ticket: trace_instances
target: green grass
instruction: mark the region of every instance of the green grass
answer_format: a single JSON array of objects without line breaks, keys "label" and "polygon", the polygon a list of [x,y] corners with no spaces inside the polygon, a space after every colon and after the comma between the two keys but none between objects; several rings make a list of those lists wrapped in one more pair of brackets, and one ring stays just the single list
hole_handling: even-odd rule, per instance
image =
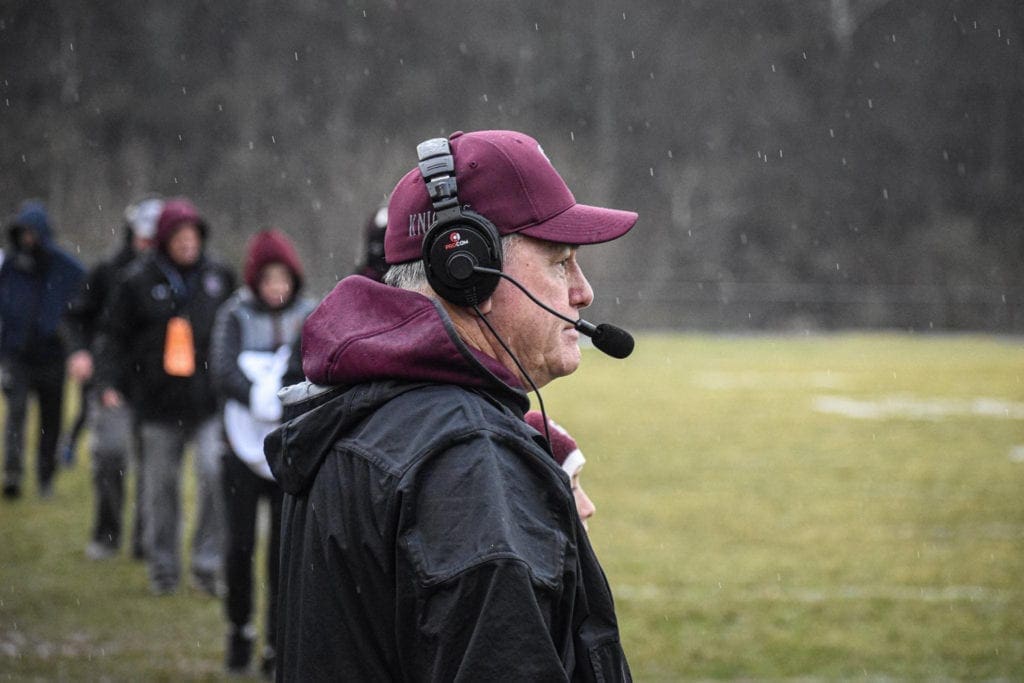
[{"label": "green grass", "polygon": [[[0,553],[0,680],[89,680],[138,681],[219,680],[223,677],[223,644],[226,630],[221,603],[188,587],[187,577],[176,595],[158,598],[150,596],[145,564],[129,559],[126,552],[115,559],[91,563],[83,554],[92,526],[92,493],[89,475],[87,434],[80,441],[76,466],[59,471],[53,499],[38,499],[32,459],[26,468],[22,498],[16,502],[0,501],[0,527],[3,537]],[[181,479],[189,511],[195,496],[193,472],[189,466]],[[76,391],[66,391],[69,415],[77,409]],[[183,542],[183,567],[188,568],[188,544]],[[28,452],[34,456],[34,438],[29,439]],[[187,523],[184,538],[191,539],[191,525]],[[35,424],[35,410],[31,410],[28,423]],[[126,520],[125,533],[130,533],[130,515]]]},{"label": "green grass", "polygon": [[[645,336],[631,358],[619,362],[587,350],[581,371],[543,390],[549,413],[575,434],[588,459],[583,481],[599,509],[589,528],[615,594],[624,644],[637,680],[776,679],[1023,679],[1024,675],[1024,464],[1013,449],[1024,444],[1024,344],[1017,340],[962,336],[845,335],[804,337]],[[224,627],[219,605],[187,591],[163,600],[148,597],[143,567],[124,558],[96,565],[83,559],[91,502],[84,451],[77,468],[63,472],[54,500],[37,502],[32,485],[20,503],[0,505],[0,678],[179,680],[220,676]],[[898,412],[886,418],[860,419],[814,409],[820,396],[867,402],[891,401]],[[1001,401],[994,416],[972,407],[977,397]],[[923,417],[901,412],[922,408],[942,413]]]}]

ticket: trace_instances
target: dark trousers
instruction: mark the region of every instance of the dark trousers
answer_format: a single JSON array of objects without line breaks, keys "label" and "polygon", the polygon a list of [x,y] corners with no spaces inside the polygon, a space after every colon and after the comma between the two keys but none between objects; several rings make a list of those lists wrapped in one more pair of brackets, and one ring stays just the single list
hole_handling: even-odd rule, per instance
[{"label": "dark trousers", "polygon": [[119,546],[121,538],[125,480],[130,461],[134,460],[133,465],[136,477],[135,518],[132,539],[132,554],[139,558],[142,553],[141,499],[143,488],[139,457],[141,453],[139,425],[127,403],[117,407],[104,407],[98,396],[89,396],[89,417],[95,509],[93,540],[115,548]]},{"label": "dark trousers", "polygon": [[258,503],[261,498],[267,499],[270,507],[270,537],[267,552],[267,573],[268,581],[265,644],[275,649],[276,617],[276,606],[278,587],[281,518],[283,492],[275,482],[264,479],[256,474],[229,449],[222,462],[222,478],[227,516],[227,534],[225,560],[225,575],[227,587],[225,606],[228,620],[233,627],[241,628],[249,624],[253,609],[253,559],[256,537],[256,526]]},{"label": "dark trousers", "polygon": [[86,425],[90,408],[91,394],[91,385],[87,382],[79,385],[79,402],[78,413],[71,425],[70,429],[65,432],[65,439],[61,447],[61,455],[66,466],[72,466],[75,462],[77,443]]},{"label": "dark trousers", "polygon": [[48,362],[28,362],[15,358],[6,358],[2,365],[2,383],[7,412],[4,445],[4,468],[5,484],[21,484],[24,465],[25,426],[30,394],[35,394],[39,409],[39,436],[36,463],[37,477],[40,487],[48,487],[53,479],[56,467],[56,454],[62,419],[65,367],[63,359],[58,358]]}]

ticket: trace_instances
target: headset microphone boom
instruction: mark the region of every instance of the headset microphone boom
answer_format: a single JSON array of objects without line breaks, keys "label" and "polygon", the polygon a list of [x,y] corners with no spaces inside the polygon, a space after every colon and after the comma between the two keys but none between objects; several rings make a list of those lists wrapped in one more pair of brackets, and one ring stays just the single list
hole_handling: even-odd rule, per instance
[{"label": "headset microphone boom", "polygon": [[472,271],[503,278],[509,281],[517,287],[534,303],[552,315],[573,325],[576,330],[592,339],[594,346],[606,354],[619,359],[627,358],[634,350],[634,340],[631,334],[623,329],[608,323],[603,323],[595,325],[581,318],[574,320],[558,312],[542,302],[515,279],[503,272],[498,270],[479,266],[473,266]]}]

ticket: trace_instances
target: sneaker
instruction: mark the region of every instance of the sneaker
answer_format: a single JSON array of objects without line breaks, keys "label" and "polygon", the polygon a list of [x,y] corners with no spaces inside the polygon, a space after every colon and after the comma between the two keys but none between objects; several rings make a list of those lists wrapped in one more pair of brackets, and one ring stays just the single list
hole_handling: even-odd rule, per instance
[{"label": "sneaker", "polygon": [[52,481],[48,481],[46,482],[41,482],[39,485],[38,494],[40,499],[47,500],[52,498],[54,494]]},{"label": "sneaker", "polygon": [[267,680],[274,680],[276,665],[276,651],[272,646],[266,645],[263,651],[260,669],[262,677]]},{"label": "sneaker", "polygon": [[217,598],[223,597],[225,591],[224,586],[215,572],[207,572],[193,571],[191,584],[193,588],[205,594],[210,597]]},{"label": "sneaker", "polygon": [[255,633],[251,624],[240,628],[236,627],[232,628],[228,634],[226,648],[226,669],[231,674],[243,674],[247,671],[251,657]]},{"label": "sneaker", "polygon": [[20,498],[21,494],[21,489],[18,483],[9,481],[4,484],[2,494],[4,499],[12,500]]},{"label": "sneaker", "polygon": [[85,554],[88,559],[95,561],[100,561],[112,558],[117,555],[118,550],[116,546],[111,545],[97,541],[92,541],[87,546],[85,550]]}]

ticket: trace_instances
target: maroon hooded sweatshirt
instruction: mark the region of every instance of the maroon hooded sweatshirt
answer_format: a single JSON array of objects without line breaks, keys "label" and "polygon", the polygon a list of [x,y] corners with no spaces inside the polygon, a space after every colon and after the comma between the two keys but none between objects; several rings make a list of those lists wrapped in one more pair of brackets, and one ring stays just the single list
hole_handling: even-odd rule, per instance
[{"label": "maroon hooded sweatshirt", "polygon": [[313,382],[291,388],[285,397],[287,422],[268,437],[265,446],[273,474],[286,492],[283,515],[278,680],[629,680],[629,668],[620,645],[610,590],[578,517],[568,479],[549,454],[545,440],[522,420],[529,401],[513,375],[494,359],[464,344],[442,306],[420,295],[354,276],[341,281],[306,321],[303,337],[305,375]]}]

